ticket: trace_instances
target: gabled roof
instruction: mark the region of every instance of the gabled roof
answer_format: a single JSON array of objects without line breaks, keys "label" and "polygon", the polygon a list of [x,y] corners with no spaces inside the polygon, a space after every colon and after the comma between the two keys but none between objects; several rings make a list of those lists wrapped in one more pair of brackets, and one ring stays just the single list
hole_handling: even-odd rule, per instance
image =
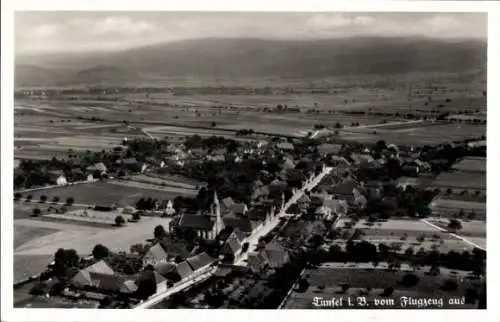
[{"label": "gabled roof", "polygon": [[236,203],[234,201],[231,197],[227,197],[221,200],[221,205],[227,208],[229,208]]},{"label": "gabled roof", "polygon": [[247,213],[246,216],[251,220],[261,221],[265,221],[267,218],[269,210],[265,207],[261,207],[255,206],[256,207],[252,207]]},{"label": "gabled roof", "polygon": [[143,259],[143,260],[158,261],[166,260],[166,259],[168,255],[160,244],[159,242],[151,247],[145,255]]},{"label": "gabled roof", "polygon": [[277,147],[280,149],[285,150],[292,150],[294,149],[294,145],[292,143],[286,142],[282,142],[278,144],[277,143]]},{"label": "gabled roof", "polygon": [[305,194],[303,194],[297,201],[297,203],[310,203],[311,201],[311,199]]},{"label": "gabled roof", "polygon": [[160,243],[163,248],[163,249],[168,256],[173,256],[171,257],[180,256],[183,258],[185,258],[189,255],[189,251],[187,249],[187,245],[183,243],[179,242],[176,242],[168,240],[161,240]]},{"label": "gabled roof", "polygon": [[248,255],[248,266],[252,271],[257,272],[261,271],[265,266],[269,264],[269,262],[266,253],[263,251],[259,252],[250,252]]},{"label": "gabled roof", "polygon": [[357,188],[357,184],[351,180],[345,180],[345,181],[337,185],[333,188],[333,192],[334,194],[345,195],[352,195],[355,188]]},{"label": "gabled roof", "polygon": [[122,159],[122,164],[128,165],[137,164],[138,162],[136,158],[124,158],[126,159]]},{"label": "gabled roof", "polygon": [[121,286],[119,290],[120,292],[125,293],[133,293],[137,290],[138,286],[136,285],[135,281],[131,280],[126,280]]},{"label": "gabled roof", "polygon": [[183,214],[179,221],[179,226],[186,228],[200,229],[205,230],[210,230],[214,227],[214,223],[209,216],[196,214]]},{"label": "gabled roof", "polygon": [[193,271],[191,267],[188,263],[187,261],[183,261],[183,262],[176,264],[176,270],[182,280],[183,279],[190,275]]},{"label": "gabled roof", "polygon": [[238,235],[233,232],[229,236],[221,249],[221,253],[228,254],[236,254],[241,247],[241,243]]},{"label": "gabled roof", "polygon": [[209,256],[205,251],[201,253],[187,259],[186,261],[189,265],[193,271],[195,271],[199,269],[215,262],[215,259]]},{"label": "gabled roof", "polygon": [[339,153],[342,147],[341,145],[337,144],[324,143],[318,146],[318,151],[321,153],[335,153],[333,154]]},{"label": "gabled roof", "polygon": [[241,231],[247,233],[251,233],[259,224],[260,223],[253,220],[250,220],[247,216],[241,217],[227,216],[223,218],[224,226],[228,227],[232,227],[234,229],[238,228]]},{"label": "gabled roof", "polygon": [[91,285],[99,289],[114,291],[118,291],[126,280],[125,276],[117,275],[112,275],[95,272],[89,272],[91,280]]},{"label": "gabled roof", "polygon": [[169,273],[177,270],[176,264],[172,263],[163,262],[156,265],[155,266],[155,271],[164,276]]},{"label": "gabled roof", "polygon": [[248,207],[243,203],[236,203],[231,206],[230,205],[230,210],[236,214],[245,214],[245,213],[248,209]]}]

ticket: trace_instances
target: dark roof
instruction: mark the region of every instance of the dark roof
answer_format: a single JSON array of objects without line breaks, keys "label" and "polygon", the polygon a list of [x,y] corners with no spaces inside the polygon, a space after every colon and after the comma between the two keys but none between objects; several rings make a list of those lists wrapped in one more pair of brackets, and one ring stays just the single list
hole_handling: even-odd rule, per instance
[{"label": "dark roof", "polygon": [[279,149],[288,150],[292,150],[294,149],[294,145],[291,143],[287,142],[284,142],[277,144],[277,146]]},{"label": "dark roof", "polygon": [[163,276],[164,276],[169,273],[175,271],[177,271],[177,268],[175,264],[173,263],[168,263],[164,262],[156,265],[155,268],[156,272],[157,272]]},{"label": "dark roof", "polygon": [[259,223],[249,219],[247,216],[243,217],[240,217],[228,216],[223,218],[224,224],[227,227],[231,227],[234,229],[238,228],[239,230],[243,232],[248,233],[252,232],[254,229]]},{"label": "dark roof", "polygon": [[136,158],[124,158],[126,159],[122,159],[122,163],[126,165],[138,164],[136,163],[138,162]]},{"label": "dark roof", "polygon": [[239,236],[233,232],[227,239],[225,243],[221,249],[221,253],[226,254],[236,254],[241,247]]},{"label": "dark roof", "polygon": [[180,226],[184,228],[189,228],[206,230],[210,230],[214,227],[214,222],[209,216],[196,214],[185,214],[180,218],[179,225]]},{"label": "dark roof", "polygon": [[177,264],[176,265],[176,270],[179,275],[180,275],[181,279],[183,279],[191,274],[193,271],[190,265],[185,261],[182,262]]},{"label": "dark roof", "polygon": [[203,252],[187,259],[186,261],[189,265],[193,271],[195,271],[212,263],[215,262],[215,259],[211,257],[205,252]]},{"label": "dark roof", "polygon": [[333,192],[334,194],[345,195],[352,195],[355,188],[357,188],[357,184],[355,183],[351,180],[347,180],[339,184],[333,188]]},{"label": "dark roof", "polygon": [[230,205],[230,210],[236,214],[244,214],[245,212],[246,204],[242,203],[236,203],[231,206]]},{"label": "dark roof", "polygon": [[337,153],[341,151],[342,145],[325,143],[318,146],[318,151],[321,153]]},{"label": "dark roof", "polygon": [[367,181],[364,186],[366,187],[373,188],[382,188],[382,182],[373,180],[369,181]]},{"label": "dark roof", "polygon": [[265,253],[266,252],[262,252],[254,253],[256,252],[252,253],[248,253],[248,267],[252,269],[252,271],[257,272],[261,271],[267,264],[268,266],[268,259]]},{"label": "dark roof", "polygon": [[92,286],[93,286],[99,289],[114,291],[118,291],[126,280],[127,279],[123,276],[115,274],[115,275],[104,274],[95,272],[89,272],[90,277],[92,282]]},{"label": "dark roof", "polygon": [[145,255],[143,260],[159,261],[164,260],[167,258],[167,254],[163,248],[159,243],[157,243],[151,247]]},{"label": "dark roof", "polygon": [[230,197],[227,197],[223,199],[222,198],[221,205],[227,208],[231,207],[234,203],[235,204],[234,200]]},{"label": "dark roof", "polygon": [[246,216],[251,220],[257,220],[264,221],[267,219],[268,213],[268,209],[267,209],[264,207],[253,207],[247,212]]},{"label": "dark roof", "polygon": [[183,243],[179,242],[173,242],[169,240],[161,240],[160,243],[167,255],[175,257],[176,256],[181,256],[182,258],[186,258],[189,254],[190,253],[187,249],[187,245]]}]

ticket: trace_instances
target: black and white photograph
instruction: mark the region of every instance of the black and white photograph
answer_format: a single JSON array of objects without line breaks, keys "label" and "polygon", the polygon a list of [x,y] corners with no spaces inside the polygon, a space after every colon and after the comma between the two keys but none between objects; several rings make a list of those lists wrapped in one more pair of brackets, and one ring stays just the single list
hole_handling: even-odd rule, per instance
[{"label": "black and white photograph", "polygon": [[8,263],[2,250],[2,265],[12,262],[11,302],[14,309],[114,309],[357,310],[486,310],[487,153],[488,67],[488,12],[370,11],[164,11],[121,11],[118,5],[114,11],[20,11],[13,12],[13,102],[1,111],[12,114],[13,134],[9,169],[4,164],[4,148],[2,143],[2,175],[9,170],[10,193],[1,195],[11,203],[12,220],[6,228],[2,217],[2,245],[8,229],[13,243]]}]

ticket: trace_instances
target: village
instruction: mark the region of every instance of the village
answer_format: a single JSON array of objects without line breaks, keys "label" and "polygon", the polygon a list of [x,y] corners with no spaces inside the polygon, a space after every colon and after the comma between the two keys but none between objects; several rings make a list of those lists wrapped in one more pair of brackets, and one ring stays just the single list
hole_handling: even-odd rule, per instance
[{"label": "village", "polygon": [[[18,191],[14,197],[20,223],[26,227],[59,227],[60,231],[26,242],[15,249],[15,256],[30,258],[42,255],[49,260],[20,275],[15,285],[15,302],[18,307],[73,306],[113,308],[229,307],[243,303],[247,308],[310,307],[311,303],[303,304],[304,287],[312,289],[318,269],[342,272],[349,269],[367,270],[362,263],[373,263],[369,269],[373,274],[412,275],[428,270],[436,280],[436,270],[448,271],[446,282],[458,284],[446,292],[455,295],[468,290],[468,305],[475,305],[480,297],[484,271],[485,235],[485,147],[472,140],[430,147],[398,146],[379,141],[372,145],[336,143],[332,137],[293,139],[275,137],[265,140],[243,142],[221,137],[202,137],[194,135],[175,143],[155,138],[123,139],[122,145],[111,150],[92,153],[76,153],[68,160],[53,159],[45,161],[22,160],[16,165],[15,178]],[[323,265],[347,261],[353,263],[349,268]],[[462,283],[455,282],[457,271],[463,271]],[[458,177],[467,177],[467,188],[461,186]],[[327,295],[323,285],[314,285]],[[141,190],[140,194],[130,193],[132,189]],[[365,277],[357,287],[364,287]]]}]

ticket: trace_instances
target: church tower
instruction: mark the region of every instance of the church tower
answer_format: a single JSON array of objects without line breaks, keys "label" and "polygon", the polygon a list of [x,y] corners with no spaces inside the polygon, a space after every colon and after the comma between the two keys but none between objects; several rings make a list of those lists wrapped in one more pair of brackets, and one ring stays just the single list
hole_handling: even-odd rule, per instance
[{"label": "church tower", "polygon": [[214,194],[212,206],[212,215],[215,221],[214,232],[214,237],[220,233],[224,228],[224,224],[221,216],[219,199],[216,191],[214,191]]}]

